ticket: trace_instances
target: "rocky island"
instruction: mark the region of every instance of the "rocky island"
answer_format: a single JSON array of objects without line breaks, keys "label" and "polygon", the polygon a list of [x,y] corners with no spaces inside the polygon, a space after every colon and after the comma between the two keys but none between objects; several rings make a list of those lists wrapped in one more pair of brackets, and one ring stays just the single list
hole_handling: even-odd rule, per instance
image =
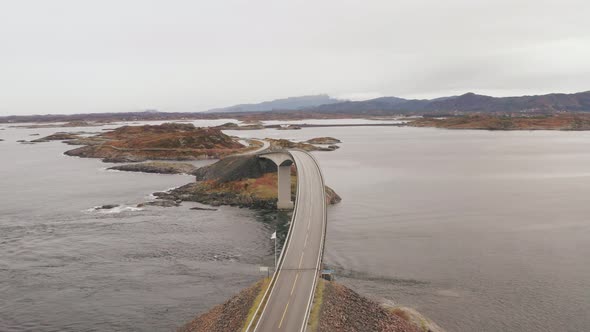
[{"label": "rocky island", "polygon": [[[339,147],[335,145],[331,145],[327,147],[319,147],[313,144],[329,144],[327,143],[310,143],[310,141],[315,141],[325,139],[323,138],[315,138],[305,142],[294,142],[289,140],[283,139],[276,139],[266,138],[265,140],[269,142],[271,148],[276,149],[299,149],[307,151],[334,151]],[[333,139],[339,142],[339,140]]]},{"label": "rocky island", "polygon": [[197,167],[189,163],[165,162],[145,162],[141,163],[137,163],[121,165],[108,168],[110,170],[114,170],[136,172],[150,173],[167,174],[191,174],[196,171]]},{"label": "rocky island", "polygon": [[[243,155],[226,157],[214,164],[200,168],[193,172],[197,181],[166,192],[153,193],[160,199],[174,201],[192,201],[215,206],[226,205],[268,210],[276,210],[277,192],[277,166],[271,161],[262,159],[255,155]],[[326,186],[326,199],[329,204],[339,203],[342,199],[330,188]],[[292,174],[292,192],[294,196],[296,188],[295,174]]]},{"label": "rocky island", "polygon": [[70,140],[79,139],[82,137],[81,136],[75,133],[58,132],[58,133],[53,134],[45,137],[33,140],[31,142],[35,143],[39,143],[53,141],[65,141]]},{"label": "rocky island", "polygon": [[191,124],[165,123],[160,125],[124,126],[108,132],[85,138],[69,141],[69,144],[85,146],[64,152],[66,155],[90,158],[100,158],[106,162],[134,162],[150,160],[183,160],[216,159],[228,155],[249,150],[245,146],[215,128],[198,128]]},{"label": "rocky island", "polygon": [[531,115],[530,116],[518,114],[513,116],[506,114],[497,115],[483,114],[466,115],[445,117],[438,118],[428,117],[421,118],[407,123],[407,126],[418,127],[430,127],[450,129],[468,129],[491,130],[577,130],[590,130],[590,115],[578,113],[567,113],[563,114]]},{"label": "rocky island", "polygon": [[318,138],[313,138],[309,140],[308,139],[305,143],[311,144],[326,145],[336,144],[342,142],[340,140],[333,137],[316,137]]},{"label": "rocky island", "polygon": [[[257,140],[249,140],[251,144],[247,147],[238,142],[239,138],[229,136],[221,132],[220,128],[234,128],[235,124],[227,123],[219,127],[205,128],[198,128],[191,124],[165,123],[160,125],[126,126],[91,136],[84,136],[80,133],[59,132],[30,142],[35,143],[54,141],[58,140],[70,145],[81,145],[81,147],[66,151],[65,155],[89,158],[100,158],[105,162],[131,162],[133,163],[110,167],[109,170],[166,174],[187,174],[196,176],[196,181],[167,192],[153,193],[159,200],[138,204],[164,207],[177,206],[183,201],[191,201],[215,206],[226,205],[268,210],[274,210],[276,205],[277,185],[277,168],[274,163],[245,153],[262,147],[262,142]],[[294,142],[283,139],[266,139],[270,149],[281,149],[296,148],[308,151],[332,151],[339,147],[335,145],[324,147],[308,143],[326,144],[339,143],[337,139],[324,137],[311,139],[307,142]],[[214,164],[199,168],[189,163],[167,162],[161,160],[177,161],[182,160],[215,159],[223,158]],[[329,204],[335,204],[342,199],[330,188],[326,187],[326,199]],[[296,191],[295,168],[293,168],[292,193]]]}]

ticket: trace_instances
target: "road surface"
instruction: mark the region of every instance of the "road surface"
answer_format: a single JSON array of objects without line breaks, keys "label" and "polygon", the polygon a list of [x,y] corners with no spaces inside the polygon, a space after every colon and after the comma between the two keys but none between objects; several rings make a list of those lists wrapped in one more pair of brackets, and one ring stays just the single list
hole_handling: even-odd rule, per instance
[{"label": "road surface", "polygon": [[304,331],[306,324],[308,311],[315,291],[315,283],[317,279],[322,255],[326,221],[326,206],[323,179],[318,165],[308,152],[290,150],[290,152],[296,165],[298,182],[297,199],[289,237],[282,261],[279,267],[274,285],[271,291],[266,305],[255,328],[256,332],[287,331]]},{"label": "road surface", "polygon": [[255,150],[249,151],[242,153],[234,154],[231,156],[241,156],[248,155],[257,154],[269,148],[271,143],[265,140],[255,139],[250,139],[253,140],[258,141],[263,143],[262,147],[259,148]]}]

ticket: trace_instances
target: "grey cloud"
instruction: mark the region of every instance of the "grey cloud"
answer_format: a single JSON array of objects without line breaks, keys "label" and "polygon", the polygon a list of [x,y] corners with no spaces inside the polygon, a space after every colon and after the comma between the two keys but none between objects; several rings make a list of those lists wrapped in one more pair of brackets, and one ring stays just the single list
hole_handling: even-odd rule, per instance
[{"label": "grey cloud", "polygon": [[513,0],[481,1],[464,0],[374,1],[329,0],[323,1],[178,1],[124,1],[24,0],[3,3],[0,8],[0,114],[61,113],[134,110],[149,108],[173,111],[196,111],[221,106],[304,94],[325,93],[336,95],[395,95],[403,97],[431,97],[469,91],[502,95],[513,94],[584,91],[590,88],[590,21],[585,17],[590,10],[590,2],[574,0],[554,1]]}]

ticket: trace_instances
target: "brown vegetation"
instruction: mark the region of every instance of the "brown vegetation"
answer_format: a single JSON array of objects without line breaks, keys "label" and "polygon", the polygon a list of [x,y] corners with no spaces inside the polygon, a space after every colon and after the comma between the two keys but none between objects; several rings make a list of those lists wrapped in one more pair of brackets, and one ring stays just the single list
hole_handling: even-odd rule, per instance
[{"label": "brown vegetation", "polygon": [[340,140],[333,137],[317,137],[306,141],[306,143],[313,144],[332,144],[341,143],[341,141]]},{"label": "brown vegetation", "polygon": [[121,165],[108,168],[110,170],[128,171],[135,172],[151,173],[166,174],[192,174],[197,168],[191,164],[187,163],[157,162],[147,162],[143,163],[138,163]]},{"label": "brown vegetation", "polygon": [[161,125],[124,126],[111,131],[88,138],[81,139],[70,143],[86,145],[77,149],[66,151],[67,155],[92,158],[101,158],[105,161],[112,162],[144,161],[149,159],[164,160],[187,160],[219,158],[223,156],[246,150],[244,146],[223,133],[219,129],[211,128],[197,128],[190,124],[166,123]]},{"label": "brown vegetation", "polygon": [[[397,310],[395,314],[378,304],[337,283],[320,280],[318,287],[322,292],[316,292],[315,304],[308,327],[308,331],[329,332],[339,332],[343,331],[356,332],[372,331],[403,332],[427,332],[424,327],[416,324],[422,322],[415,322],[409,315],[402,317]],[[227,332],[241,331],[250,318],[261,294],[264,290],[264,279],[253,286],[244,290],[223,304],[217,306],[178,329],[178,332]]]},{"label": "brown vegetation", "polygon": [[75,133],[71,133],[59,132],[45,137],[33,140],[30,142],[35,142],[35,143],[52,141],[57,140],[63,141],[68,140],[78,139],[81,137]]},{"label": "brown vegetation", "polygon": [[495,130],[590,130],[590,115],[584,114],[576,114],[569,113],[562,114],[531,116],[487,115],[480,114],[442,118],[422,118],[408,123],[408,126],[421,127],[431,127],[451,129],[472,129]]},{"label": "brown vegetation", "polygon": [[354,332],[369,331],[410,332],[421,332],[423,331],[409,321],[385,309],[380,305],[362,296],[350,289],[342,285],[332,282],[323,281],[325,285],[322,302],[319,314],[319,320],[316,331],[321,332],[344,331]]},{"label": "brown vegetation", "polygon": [[269,142],[271,149],[299,149],[307,151],[332,151],[336,149],[336,146],[324,147],[320,147],[304,142],[294,142],[284,139],[274,139],[266,138],[265,140]]},{"label": "brown vegetation", "polygon": [[221,305],[216,306],[206,313],[201,315],[177,330],[179,332],[232,332],[241,331],[245,323],[251,308],[254,304],[257,297],[263,288],[264,280],[261,280],[253,286],[245,289]]},{"label": "brown vegetation", "polygon": [[[202,167],[195,171],[197,182],[188,184],[165,193],[155,193],[155,195],[162,199],[175,201],[179,200],[186,201],[193,201],[214,206],[223,205],[229,205],[259,209],[272,210],[276,209],[277,191],[278,184],[277,169],[273,162],[253,155],[244,155],[225,158],[214,164]],[[330,188],[326,186],[326,199],[329,204],[339,203],[342,199]],[[292,180],[292,192],[295,196],[296,188],[296,179],[293,173]]]}]

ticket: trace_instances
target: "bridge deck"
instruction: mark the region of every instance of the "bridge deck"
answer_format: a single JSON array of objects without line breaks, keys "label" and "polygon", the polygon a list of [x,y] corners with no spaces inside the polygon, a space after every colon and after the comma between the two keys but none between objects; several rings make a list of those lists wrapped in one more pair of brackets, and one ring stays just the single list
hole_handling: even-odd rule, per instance
[{"label": "bridge deck", "polygon": [[311,155],[302,151],[290,151],[297,167],[298,181],[297,203],[292,221],[290,238],[287,246],[284,250],[284,257],[277,273],[275,283],[255,330],[259,332],[276,331],[304,331],[310,303],[314,293],[315,283],[318,276],[319,263],[322,255],[326,218],[326,206],[323,179],[318,165]]}]

